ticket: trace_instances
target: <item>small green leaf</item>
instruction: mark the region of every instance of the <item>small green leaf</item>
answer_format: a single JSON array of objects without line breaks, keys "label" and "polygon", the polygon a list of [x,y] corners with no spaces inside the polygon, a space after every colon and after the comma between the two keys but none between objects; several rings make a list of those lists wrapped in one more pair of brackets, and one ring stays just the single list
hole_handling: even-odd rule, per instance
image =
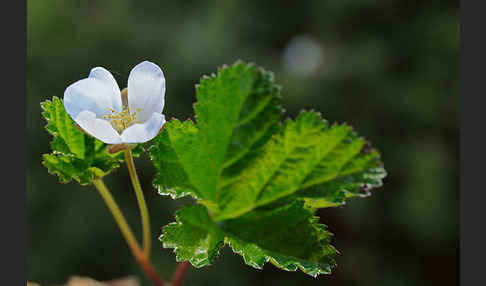
[{"label": "small green leaf", "polygon": [[176,213],[176,222],[169,224],[163,228],[163,232],[160,238],[165,248],[174,248],[176,255],[177,261],[183,261],[188,260],[196,267],[200,267],[210,265],[218,255],[223,243],[224,238],[223,233],[214,222],[210,218],[205,207],[201,206],[191,206],[180,209]]},{"label": "small green leaf", "polygon": [[46,128],[50,134],[54,136],[54,138],[51,144],[51,148],[56,152],[73,154],[76,157],[83,160],[85,156],[85,137],[83,133],[75,127],[73,121],[65,111],[61,98],[53,97],[52,101],[47,100],[41,104],[43,111],[43,115],[47,122]]},{"label": "small green leaf", "polygon": [[[381,185],[386,173],[382,166],[379,153],[375,150],[348,125],[330,124],[314,111],[303,112],[294,120],[288,119],[279,125],[281,114],[279,88],[273,81],[273,76],[268,72],[249,64],[238,62],[231,66],[219,69],[216,75],[203,78],[196,89],[197,102],[195,106],[196,122],[189,120],[182,122],[175,119],[166,124],[165,129],[153,142],[149,152],[157,172],[154,183],[160,193],[177,198],[190,195],[212,215],[205,218],[206,227],[199,225],[199,230],[219,228],[235,251],[243,256],[247,264],[259,268],[268,260],[284,270],[294,270],[298,268],[313,276],[323,273],[329,273],[334,263],[335,250],[330,244],[330,236],[313,215],[314,209],[342,205],[348,197],[367,197],[372,189]],[[188,244],[190,240],[181,234],[171,236],[170,243],[164,246],[182,249],[194,249],[194,245]],[[190,251],[177,257],[191,260]]]},{"label": "small green leaf", "polygon": [[[124,161],[123,152],[110,155],[107,151],[108,145],[86,134],[76,127],[75,123],[66,112],[62,100],[57,97],[53,97],[52,100],[47,100],[42,103],[43,115],[47,122],[46,129],[53,137],[51,144],[52,154],[43,154],[43,165],[48,168],[49,173],[58,175],[60,182],[65,183],[74,180],[83,185],[87,185],[96,177],[103,177],[119,166],[119,163]],[[141,153],[143,147],[140,143],[133,150],[134,155],[137,156]]]}]

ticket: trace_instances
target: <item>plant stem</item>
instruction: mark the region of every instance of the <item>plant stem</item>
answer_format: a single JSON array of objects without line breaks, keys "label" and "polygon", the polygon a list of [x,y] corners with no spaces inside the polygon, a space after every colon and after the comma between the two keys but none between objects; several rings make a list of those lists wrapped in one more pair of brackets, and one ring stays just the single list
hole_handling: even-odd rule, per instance
[{"label": "plant stem", "polygon": [[137,199],[140,211],[142,223],[143,231],[143,252],[144,256],[148,258],[150,256],[151,242],[151,238],[150,223],[147,206],[144,197],[136,171],[131,150],[127,149],[125,151],[125,160],[135,192]]},{"label": "plant stem", "polygon": [[[155,286],[165,286],[163,281],[154,270],[149,260],[151,244],[150,237],[151,239],[150,224],[147,207],[136,171],[131,150],[127,149],[125,151],[125,159],[127,166],[137,199],[141,215],[143,231],[143,251],[140,247],[122,213],[111,194],[101,179],[95,179],[93,182],[96,187],[105,201],[119,227],[133,254],[147,275],[152,281]],[[179,264],[170,284],[172,286],[180,286],[184,275],[190,264],[186,261]]]},{"label": "plant stem", "polygon": [[[149,259],[151,243],[150,238],[151,238],[150,225],[147,206],[144,197],[136,171],[131,150],[129,149],[125,149],[125,160],[135,192],[139,206],[142,220],[143,232],[143,249],[144,257]],[[180,286],[183,277],[189,266],[189,262],[186,261],[179,264],[177,269],[173,276],[170,286]]]},{"label": "plant stem", "polygon": [[132,231],[121,211],[110,192],[101,179],[95,179],[93,182],[95,186],[98,190],[107,205],[119,227],[127,243],[132,251],[134,256],[137,257],[142,255],[142,252],[138,243],[134,236]]},{"label": "plant stem", "polygon": [[159,286],[164,286],[164,282],[157,274],[154,270],[149,261],[148,256],[145,256],[133,234],[133,233],[116,202],[110,192],[101,179],[96,179],[92,181],[104,200],[118,225],[124,237],[134,256],[141,266],[154,285]]},{"label": "plant stem", "polygon": [[182,281],[182,279],[189,266],[190,265],[188,261],[184,261],[186,262],[179,263],[178,267],[176,270],[176,271],[173,276],[172,280],[170,284],[172,286],[180,286]]}]

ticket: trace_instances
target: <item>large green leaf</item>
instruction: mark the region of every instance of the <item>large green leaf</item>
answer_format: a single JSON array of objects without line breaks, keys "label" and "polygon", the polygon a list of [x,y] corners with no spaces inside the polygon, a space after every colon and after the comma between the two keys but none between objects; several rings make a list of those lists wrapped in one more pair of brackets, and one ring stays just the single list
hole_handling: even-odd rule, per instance
[{"label": "large green leaf", "polygon": [[[47,122],[46,129],[53,137],[51,144],[52,153],[43,155],[43,164],[51,174],[57,174],[61,183],[66,183],[72,180],[76,181],[83,185],[89,184],[96,177],[103,177],[119,166],[119,163],[123,161],[123,152],[111,154],[107,152],[108,145],[86,134],[77,127],[71,118],[66,112],[62,100],[57,97],[53,97],[52,100],[47,100],[42,103],[43,115]],[[134,150],[134,155],[139,156],[143,145],[138,145]]]},{"label": "large green leaf", "polygon": [[[150,151],[157,173],[154,183],[162,194],[170,195],[175,199],[189,194],[208,209],[211,228],[220,227],[235,251],[243,255],[247,264],[260,268],[265,261],[270,261],[283,269],[292,270],[299,268],[312,275],[329,272],[334,262],[332,248],[329,244],[329,235],[313,216],[312,209],[342,205],[348,197],[369,195],[372,188],[380,186],[385,175],[379,155],[365,139],[358,137],[349,125],[330,124],[315,112],[303,112],[294,120],[288,119],[279,125],[282,110],[279,104],[279,89],[273,82],[271,74],[250,64],[238,62],[232,66],[219,69],[217,74],[203,78],[196,90],[197,102],[195,106],[196,123],[190,120],[183,122],[176,120],[167,123],[164,132],[155,138]],[[170,247],[188,248],[184,241],[171,236]],[[292,228],[304,235],[293,233],[297,240],[291,245]],[[282,232],[269,228],[270,224],[277,226]],[[278,238],[286,238],[278,244]],[[267,217],[271,223],[265,224]],[[327,239],[314,239],[321,236]],[[292,247],[300,245],[298,249]]]},{"label": "large green leaf", "polygon": [[163,194],[170,194],[175,197],[192,194],[214,206],[214,202],[217,195],[220,170],[241,158],[277,124],[283,111],[278,104],[279,100],[279,87],[273,83],[273,75],[255,66],[238,62],[231,67],[224,67],[218,70],[218,74],[210,77],[204,77],[196,88],[198,101],[195,106],[197,125],[189,120],[183,123],[177,120],[173,120],[165,125],[164,132],[154,140],[154,144],[150,151],[152,160],[159,171],[155,180],[155,184]]},{"label": "large green leaf", "polygon": [[220,196],[217,202],[220,209],[215,218],[221,220],[239,216],[257,207],[265,205],[287,196],[295,196],[325,200],[335,203],[342,203],[347,194],[351,195],[360,195],[361,186],[365,185],[369,188],[379,186],[384,175],[378,153],[373,150],[367,150],[365,140],[357,137],[350,127],[346,125],[330,125],[315,112],[303,112],[294,120],[286,120],[280,129],[263,147],[256,150],[246,158],[231,168],[223,170],[220,183]]}]

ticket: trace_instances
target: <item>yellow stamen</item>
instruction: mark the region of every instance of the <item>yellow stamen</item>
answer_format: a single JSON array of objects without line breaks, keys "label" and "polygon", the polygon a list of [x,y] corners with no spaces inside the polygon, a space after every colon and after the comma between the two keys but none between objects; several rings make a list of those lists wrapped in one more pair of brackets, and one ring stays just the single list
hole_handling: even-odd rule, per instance
[{"label": "yellow stamen", "polygon": [[[127,106],[123,107],[122,111],[116,114],[114,108],[110,108],[110,111],[114,114],[108,114],[108,116],[104,115],[103,118],[109,118],[111,123],[112,127],[120,133],[127,128],[135,123],[136,123],[136,112],[130,115],[130,111]],[[140,112],[140,108],[137,108],[138,112]]]}]

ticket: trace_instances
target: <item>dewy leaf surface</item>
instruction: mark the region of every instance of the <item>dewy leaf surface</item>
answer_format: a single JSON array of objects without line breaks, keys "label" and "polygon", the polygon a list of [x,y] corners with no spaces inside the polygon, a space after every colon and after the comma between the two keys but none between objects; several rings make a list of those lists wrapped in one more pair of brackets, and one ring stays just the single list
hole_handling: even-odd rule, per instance
[{"label": "dewy leaf surface", "polygon": [[[197,101],[195,105],[196,121],[189,120],[182,122],[175,119],[166,124],[164,130],[153,142],[150,152],[157,173],[154,183],[162,194],[170,195],[175,199],[189,194],[210,213],[207,221],[211,229],[218,227],[223,231],[226,242],[245,258],[246,263],[259,268],[268,260],[283,269],[292,270],[299,268],[310,274],[329,273],[334,261],[334,252],[329,243],[329,235],[312,214],[313,210],[323,207],[330,207],[344,204],[346,198],[369,195],[372,188],[380,186],[386,174],[378,154],[365,139],[358,137],[351,127],[345,124],[330,124],[315,112],[303,112],[294,120],[288,119],[280,124],[282,110],[279,104],[279,88],[274,83],[271,74],[250,64],[238,62],[231,66],[219,69],[217,74],[202,79],[196,90]],[[190,249],[180,233],[180,241],[174,234],[168,247]],[[185,254],[185,259],[190,260],[191,255]]]},{"label": "dewy leaf surface", "polygon": [[[53,97],[52,100],[47,100],[42,103],[43,115],[47,122],[46,129],[53,137],[51,144],[52,153],[43,155],[43,165],[48,168],[50,173],[58,175],[60,182],[65,183],[74,180],[83,185],[89,184],[96,177],[102,177],[104,176],[119,166],[119,162],[123,162],[123,154],[119,153],[115,154],[108,154],[107,149],[108,145],[86,134],[76,127],[74,122],[65,110],[62,100],[57,97]],[[141,144],[134,149],[134,156],[140,153]]]}]

